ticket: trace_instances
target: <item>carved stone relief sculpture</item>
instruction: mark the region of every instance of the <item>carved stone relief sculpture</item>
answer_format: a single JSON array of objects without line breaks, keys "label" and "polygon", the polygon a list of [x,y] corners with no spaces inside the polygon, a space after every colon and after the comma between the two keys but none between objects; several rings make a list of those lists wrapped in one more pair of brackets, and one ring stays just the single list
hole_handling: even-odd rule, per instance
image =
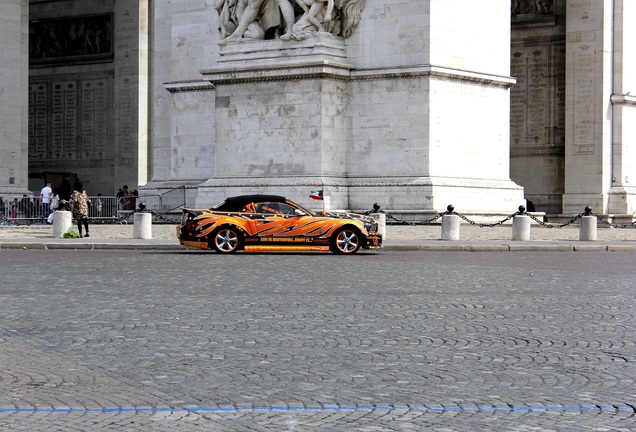
[{"label": "carved stone relief sculpture", "polygon": [[103,15],[69,17],[41,20],[34,20],[29,23],[29,58],[32,66],[49,66],[54,63],[74,64],[79,63],[88,63],[95,61],[111,60],[113,54],[112,43],[112,14],[101,14]]},{"label": "carved stone relief sculpture", "polygon": [[232,41],[239,41],[243,39],[261,40],[266,39],[279,39],[285,41],[307,39],[317,33],[328,33],[346,38],[352,34],[360,19],[365,0],[295,0],[295,4],[288,0],[218,0],[216,6],[220,18],[219,27],[222,39],[219,44],[224,45]]},{"label": "carved stone relief sculpture", "polygon": [[545,15],[554,13],[554,0],[512,0],[512,16],[519,15],[527,14],[534,15]]}]

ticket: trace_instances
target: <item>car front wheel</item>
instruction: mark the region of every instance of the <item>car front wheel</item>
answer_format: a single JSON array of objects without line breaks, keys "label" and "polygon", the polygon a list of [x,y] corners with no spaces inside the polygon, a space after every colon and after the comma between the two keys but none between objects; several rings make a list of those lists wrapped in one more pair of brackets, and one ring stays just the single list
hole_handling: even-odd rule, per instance
[{"label": "car front wheel", "polygon": [[343,228],[336,233],[333,238],[332,243],[332,251],[339,254],[353,254],[357,252],[360,248],[361,244],[360,235],[356,230],[349,228]]},{"label": "car front wheel", "polygon": [[212,246],[215,251],[222,253],[234,253],[240,248],[241,244],[241,236],[237,229],[233,227],[222,227],[214,232],[212,242]]}]

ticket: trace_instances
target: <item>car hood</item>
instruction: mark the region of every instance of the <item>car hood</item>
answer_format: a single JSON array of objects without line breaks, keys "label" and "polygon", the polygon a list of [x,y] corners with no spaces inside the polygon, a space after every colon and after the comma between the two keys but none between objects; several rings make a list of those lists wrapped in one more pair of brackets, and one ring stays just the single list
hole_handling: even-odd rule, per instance
[{"label": "car hood", "polygon": [[333,211],[321,211],[316,213],[316,215],[321,216],[342,219],[351,219],[360,220],[364,222],[370,222],[375,220],[372,217],[356,213]]}]

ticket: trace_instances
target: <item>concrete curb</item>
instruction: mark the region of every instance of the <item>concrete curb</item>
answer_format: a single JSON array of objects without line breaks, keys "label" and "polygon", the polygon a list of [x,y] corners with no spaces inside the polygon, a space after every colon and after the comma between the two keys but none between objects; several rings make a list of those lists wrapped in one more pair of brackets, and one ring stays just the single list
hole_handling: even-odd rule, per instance
[{"label": "concrete curb", "polygon": [[[613,243],[584,243],[580,244],[547,242],[543,241],[534,243],[530,242],[524,242],[517,244],[490,242],[470,242],[466,243],[433,241],[411,241],[403,243],[390,241],[380,252],[403,251],[470,252],[609,252],[636,252],[636,243],[630,242],[625,244]],[[170,251],[176,251],[199,250],[184,247],[174,241],[158,240],[111,239],[107,241],[75,241],[67,239],[63,241],[52,241],[48,239],[39,241],[31,239],[19,240],[0,241],[0,249],[62,250],[132,250],[147,251],[151,250]]]}]

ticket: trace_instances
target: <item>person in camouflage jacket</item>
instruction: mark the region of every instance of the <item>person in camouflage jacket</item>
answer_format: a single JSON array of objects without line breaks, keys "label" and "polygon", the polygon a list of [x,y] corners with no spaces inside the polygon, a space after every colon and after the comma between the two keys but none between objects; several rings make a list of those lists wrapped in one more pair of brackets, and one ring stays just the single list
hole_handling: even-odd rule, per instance
[{"label": "person in camouflage jacket", "polygon": [[85,190],[84,191],[83,186],[79,181],[74,184],[74,190],[71,196],[70,202],[74,220],[77,221],[79,236],[82,237],[82,224],[85,228],[86,233],[83,237],[89,237],[88,212],[89,200]]}]

